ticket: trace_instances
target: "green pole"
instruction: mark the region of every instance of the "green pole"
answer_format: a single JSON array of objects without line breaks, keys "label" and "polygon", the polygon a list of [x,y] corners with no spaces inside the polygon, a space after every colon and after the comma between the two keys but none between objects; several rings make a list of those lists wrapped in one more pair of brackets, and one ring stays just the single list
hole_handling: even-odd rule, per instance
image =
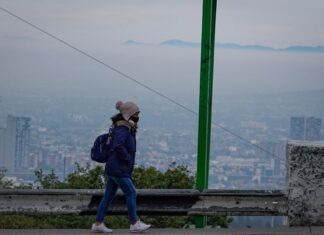
[{"label": "green pole", "polygon": [[[212,103],[213,79],[214,54],[215,38],[215,30],[216,12],[217,0],[203,0],[202,30],[201,49],[201,57],[200,80],[199,114],[198,136],[197,165],[196,185],[196,189],[203,190],[208,188],[209,162],[210,146]],[[196,216],[196,227],[201,228],[205,227],[207,223],[207,216]]]}]

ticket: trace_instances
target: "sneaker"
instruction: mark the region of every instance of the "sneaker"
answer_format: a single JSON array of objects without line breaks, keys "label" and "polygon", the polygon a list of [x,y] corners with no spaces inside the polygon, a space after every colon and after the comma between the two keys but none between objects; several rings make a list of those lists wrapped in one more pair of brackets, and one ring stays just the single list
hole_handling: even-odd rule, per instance
[{"label": "sneaker", "polygon": [[146,224],[142,222],[139,220],[133,225],[132,223],[130,226],[130,231],[134,233],[140,233],[150,228],[152,226],[147,224]]},{"label": "sneaker", "polygon": [[103,224],[105,223],[99,223],[101,224],[97,225],[94,223],[92,226],[91,230],[94,232],[101,233],[110,233],[114,230],[110,229]]}]

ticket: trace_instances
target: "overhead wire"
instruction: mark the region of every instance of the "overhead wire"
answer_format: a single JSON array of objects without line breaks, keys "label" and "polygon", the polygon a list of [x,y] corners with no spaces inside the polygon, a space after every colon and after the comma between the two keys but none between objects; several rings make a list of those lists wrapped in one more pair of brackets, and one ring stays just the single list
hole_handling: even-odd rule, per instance
[{"label": "overhead wire", "polygon": [[[112,66],[79,48],[71,44],[49,32],[45,30],[25,19],[2,7],[0,7],[0,11],[1,10],[9,15],[30,26],[61,43],[70,48],[74,50],[109,69],[120,75],[124,78],[131,81],[144,88],[152,92],[174,104],[195,115],[198,116],[198,112],[191,109],[172,98],[149,86],[127,74],[116,68],[116,67]],[[277,158],[279,157],[258,145],[250,142],[250,141],[239,135],[225,127],[214,122],[212,122],[215,126],[219,128],[233,136],[239,139],[246,144],[253,147],[257,148],[266,153]]]}]

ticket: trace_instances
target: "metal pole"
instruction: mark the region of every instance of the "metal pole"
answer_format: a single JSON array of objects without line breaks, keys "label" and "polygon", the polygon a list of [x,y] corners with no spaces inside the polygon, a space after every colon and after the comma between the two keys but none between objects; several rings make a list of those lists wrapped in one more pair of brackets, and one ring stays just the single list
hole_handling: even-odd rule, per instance
[{"label": "metal pole", "polygon": [[[213,76],[214,57],[215,35],[216,8],[217,4],[217,0],[203,0],[202,30],[201,49],[201,57],[200,80],[199,114],[198,143],[196,188],[200,190],[207,189],[208,187],[209,164],[210,144],[212,104]],[[196,216],[196,227],[201,228],[205,227],[207,223],[207,216]]]}]

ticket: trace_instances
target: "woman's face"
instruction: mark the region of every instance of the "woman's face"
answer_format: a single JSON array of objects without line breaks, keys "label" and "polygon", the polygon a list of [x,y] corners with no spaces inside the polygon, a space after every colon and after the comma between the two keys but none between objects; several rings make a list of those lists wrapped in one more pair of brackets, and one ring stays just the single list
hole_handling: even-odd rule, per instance
[{"label": "woman's face", "polygon": [[134,115],[130,117],[130,120],[134,121],[136,124],[139,120],[139,113],[135,113]]}]

